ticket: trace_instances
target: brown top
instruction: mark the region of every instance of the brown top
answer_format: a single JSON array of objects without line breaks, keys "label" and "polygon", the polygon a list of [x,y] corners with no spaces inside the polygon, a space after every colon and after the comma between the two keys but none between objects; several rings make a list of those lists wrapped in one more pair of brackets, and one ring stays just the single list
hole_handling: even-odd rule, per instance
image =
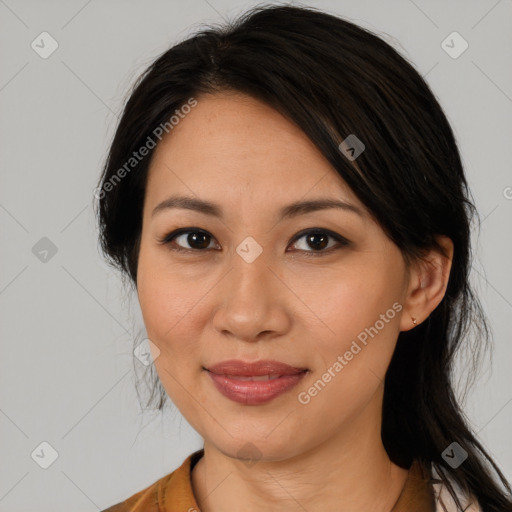
[{"label": "brown top", "polygon": [[[180,467],[143,490],[135,494],[126,500],[110,507],[102,512],[200,512],[193,493],[191,479],[191,471],[195,465],[204,453],[204,449],[200,449],[187,457]],[[403,489],[391,512],[435,512],[435,500],[429,477],[423,475],[419,464],[416,460],[411,467]]]}]

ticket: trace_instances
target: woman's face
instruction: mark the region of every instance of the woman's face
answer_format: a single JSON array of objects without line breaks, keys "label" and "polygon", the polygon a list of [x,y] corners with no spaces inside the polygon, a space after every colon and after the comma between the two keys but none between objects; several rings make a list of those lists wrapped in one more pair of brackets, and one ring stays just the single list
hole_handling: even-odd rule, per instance
[{"label": "woman's face", "polygon": [[[401,327],[402,305],[409,287],[402,253],[368,215],[364,207],[309,139],[294,125],[265,104],[239,93],[197,97],[198,103],[157,146],[150,167],[145,198],[137,284],[140,304],[149,339],[161,350],[154,364],[169,397],[201,436],[224,453],[234,457],[249,446],[268,460],[285,458],[303,453],[353,428],[373,428],[381,423],[382,383]],[[293,387],[269,400],[240,392],[236,401],[220,392],[205,368],[233,358],[244,361],[273,360],[307,370]],[[154,208],[172,196],[183,196],[215,204],[220,215],[184,208]],[[283,217],[281,211],[293,204],[316,200],[342,201],[356,208],[295,209]],[[177,229],[188,231],[165,244],[159,242]]]}]

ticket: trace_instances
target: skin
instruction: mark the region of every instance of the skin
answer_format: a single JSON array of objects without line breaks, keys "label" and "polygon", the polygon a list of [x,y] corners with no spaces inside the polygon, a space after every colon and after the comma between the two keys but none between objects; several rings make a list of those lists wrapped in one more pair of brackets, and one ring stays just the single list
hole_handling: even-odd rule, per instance
[{"label": "skin", "polygon": [[[189,423],[204,438],[204,455],[191,473],[194,494],[202,512],[257,511],[339,510],[342,502],[344,512],[392,510],[409,472],[391,463],[380,438],[384,377],[400,332],[414,328],[411,316],[421,323],[440,302],[446,290],[453,250],[450,239],[439,237],[449,254],[448,259],[433,251],[407,269],[402,254],[306,135],[286,118],[263,103],[237,92],[197,97],[198,103],[158,145],[151,161],[145,198],[137,284],[138,296],[148,336],[160,352],[154,351],[154,364],[167,394]],[[299,385],[267,403],[255,406],[233,402],[219,393],[203,367],[229,359],[273,359],[310,370]],[[309,389],[365,329],[371,326],[397,302],[402,307],[307,405],[299,402],[298,393]],[[342,200],[363,210],[363,216],[341,209],[326,209],[280,221],[277,210],[295,201],[324,197]],[[218,202],[224,213],[223,220],[192,210],[168,209],[152,215],[155,206],[175,193]],[[329,237],[328,247],[319,250],[296,234],[306,228],[324,228],[345,237],[351,244],[345,247]],[[193,247],[185,234],[167,245],[158,242],[177,228],[199,228],[211,235],[201,250],[201,239]],[[252,263],[247,263],[235,250],[250,235],[264,250]],[[248,465],[238,451],[248,444],[259,452],[254,463]],[[195,253],[173,252],[172,245],[190,249]]]}]

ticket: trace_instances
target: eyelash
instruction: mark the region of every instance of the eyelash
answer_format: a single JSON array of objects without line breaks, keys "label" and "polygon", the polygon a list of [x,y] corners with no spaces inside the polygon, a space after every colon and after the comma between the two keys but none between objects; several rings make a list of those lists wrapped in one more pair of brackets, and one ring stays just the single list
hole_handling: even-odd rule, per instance
[{"label": "eyelash", "polygon": [[[291,242],[294,244],[303,237],[310,234],[325,234],[336,241],[340,245],[317,251],[310,250],[312,251],[299,250],[307,255],[307,257],[317,257],[329,254],[343,247],[349,246],[352,243],[345,238],[329,230],[321,228],[311,228],[299,232]],[[171,246],[171,242],[177,237],[183,234],[196,233],[204,233],[213,239],[215,238],[206,231],[199,228],[181,228],[166,235],[157,241],[163,245],[169,245],[171,250],[178,252],[191,253],[197,254],[201,252],[206,252],[213,249],[188,249],[175,245]]]}]

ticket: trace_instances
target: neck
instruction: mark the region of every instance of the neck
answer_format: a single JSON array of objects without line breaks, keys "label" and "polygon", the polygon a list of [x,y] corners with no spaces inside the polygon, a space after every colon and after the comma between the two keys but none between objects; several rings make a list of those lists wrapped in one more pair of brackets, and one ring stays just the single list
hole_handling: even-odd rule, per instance
[{"label": "neck", "polygon": [[270,512],[286,510],[291,512],[309,510],[339,510],[342,503],[344,512],[359,512],[364,509],[379,512],[391,512],[407,480],[408,471],[391,462],[382,444],[380,433],[380,421],[368,412],[371,408],[367,408],[353,423],[341,432],[306,451],[301,451],[283,460],[268,460],[263,458],[251,465],[223,453],[210,443],[205,442],[203,456],[197,463],[192,472],[192,484],[196,500],[202,512],[222,512],[240,509],[249,512],[265,510]]}]

